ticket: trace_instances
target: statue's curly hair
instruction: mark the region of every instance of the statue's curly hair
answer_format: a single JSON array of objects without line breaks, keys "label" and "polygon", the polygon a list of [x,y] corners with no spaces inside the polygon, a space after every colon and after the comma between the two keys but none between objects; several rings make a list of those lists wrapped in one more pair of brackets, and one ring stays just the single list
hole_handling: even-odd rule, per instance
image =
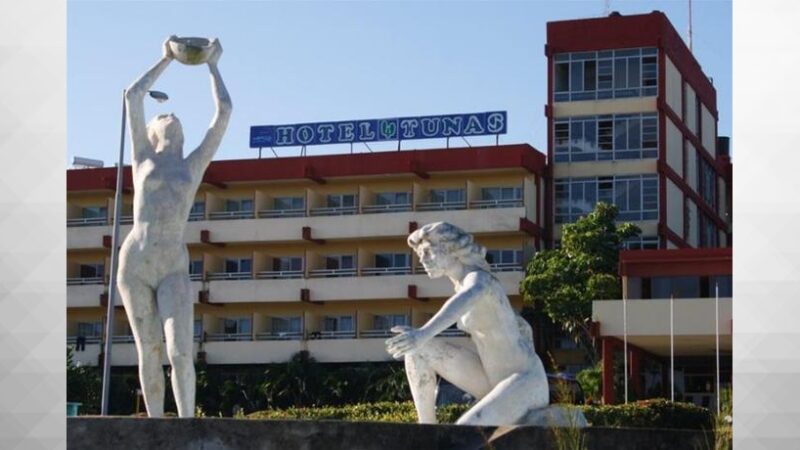
[{"label": "statue's curly hair", "polygon": [[441,247],[445,250],[454,254],[463,264],[477,267],[488,272],[492,271],[485,258],[486,252],[486,248],[474,242],[473,236],[456,226],[446,222],[436,222],[427,224],[411,233],[407,240],[408,245],[413,249],[415,249],[424,242],[428,242],[432,245]]}]

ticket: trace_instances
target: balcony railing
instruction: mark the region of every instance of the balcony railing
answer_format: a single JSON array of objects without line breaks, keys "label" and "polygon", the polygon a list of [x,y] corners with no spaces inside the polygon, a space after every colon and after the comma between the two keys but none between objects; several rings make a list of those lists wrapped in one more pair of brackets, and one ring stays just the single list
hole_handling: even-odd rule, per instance
[{"label": "balcony railing", "polygon": [[252,341],[252,333],[207,333],[206,340],[210,342],[235,341]]},{"label": "balcony railing", "polygon": [[384,338],[396,335],[388,329],[378,329],[376,330],[364,330],[359,333],[359,338]]},{"label": "balcony railing", "polygon": [[205,220],[205,213],[203,212],[195,212],[189,214],[188,221],[200,221]]},{"label": "balcony railing", "polygon": [[102,285],[105,281],[104,277],[67,277],[67,286],[78,285]]},{"label": "balcony railing", "polygon": [[496,200],[481,200],[470,202],[470,208],[477,209],[502,208],[521,207],[523,206],[523,199],[498,199]]},{"label": "balcony railing", "polygon": [[505,272],[522,271],[523,269],[521,263],[497,263],[493,264],[490,264],[490,267],[493,272]]},{"label": "balcony railing", "polygon": [[134,336],[132,335],[114,335],[112,341],[114,343],[134,343],[135,341]]},{"label": "balcony railing", "polygon": [[384,205],[366,205],[362,206],[361,211],[363,214],[378,213],[386,213],[397,212],[412,211],[412,204],[386,204]]},{"label": "balcony railing", "polygon": [[361,268],[361,276],[370,276],[393,275],[405,275],[411,273],[411,267],[371,267],[367,268]]},{"label": "balcony railing", "polygon": [[286,332],[277,332],[274,331],[270,332],[266,332],[256,333],[256,340],[303,340],[303,332],[299,331],[293,332],[288,331]]},{"label": "balcony railing", "polygon": [[248,280],[253,278],[253,274],[250,272],[213,272],[208,274],[208,280]]},{"label": "balcony railing", "polygon": [[358,209],[355,205],[350,207],[327,207],[313,208],[309,211],[311,216],[326,216],[349,215],[358,214]]},{"label": "balcony railing", "polygon": [[353,268],[346,269],[315,269],[309,271],[309,277],[317,278],[318,277],[352,277],[357,275],[357,269]]},{"label": "balcony railing", "polygon": [[466,209],[466,202],[434,202],[418,203],[416,207],[416,211],[430,211],[453,210],[457,210]]},{"label": "balcony railing", "polygon": [[79,218],[67,219],[67,227],[93,226],[104,225],[108,225],[108,219],[105,217],[96,217],[94,218]]},{"label": "balcony railing", "polygon": [[125,225],[134,223],[133,222],[133,215],[121,215],[120,218],[120,225]]},{"label": "balcony railing", "polygon": [[287,271],[261,271],[256,273],[256,279],[291,279],[302,278],[305,272],[301,270],[289,270]]},{"label": "balcony railing", "polygon": [[279,209],[261,210],[257,213],[259,218],[283,218],[302,217],[306,217],[306,211],[304,207],[300,209]]},{"label": "balcony railing", "polygon": [[197,273],[193,274],[189,274],[189,277],[190,281],[202,281],[203,279],[203,274],[201,273]]},{"label": "balcony railing", "polygon": [[222,220],[245,219],[253,219],[255,216],[254,211],[220,211],[218,212],[213,212],[209,213],[209,220]]},{"label": "balcony railing", "polygon": [[308,333],[308,339],[314,340],[315,339],[353,339],[357,336],[355,330],[338,330],[336,331],[316,331]]},{"label": "balcony railing", "polygon": [[[87,344],[96,344],[100,343],[101,339],[101,336],[97,335],[95,336],[84,336],[86,345]],[[78,336],[68,336],[67,339],[67,343],[68,345],[72,345],[77,344],[77,342]]]}]

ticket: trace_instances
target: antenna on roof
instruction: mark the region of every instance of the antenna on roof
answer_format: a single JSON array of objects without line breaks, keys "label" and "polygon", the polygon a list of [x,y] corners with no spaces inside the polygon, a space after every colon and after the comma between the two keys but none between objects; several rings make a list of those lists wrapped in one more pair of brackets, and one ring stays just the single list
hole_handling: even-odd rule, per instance
[{"label": "antenna on roof", "polygon": [[688,0],[688,11],[689,15],[688,22],[688,44],[690,52],[692,52],[692,1]]}]

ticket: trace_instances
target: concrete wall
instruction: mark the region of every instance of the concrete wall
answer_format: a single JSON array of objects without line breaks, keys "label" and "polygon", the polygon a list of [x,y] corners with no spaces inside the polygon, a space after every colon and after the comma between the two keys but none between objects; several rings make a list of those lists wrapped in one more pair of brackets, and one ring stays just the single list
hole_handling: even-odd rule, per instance
[{"label": "concrete wall", "polygon": [[[513,427],[480,427],[449,425],[431,425],[367,422],[320,421],[279,421],[208,418],[200,419],[155,419],[74,417],[67,420],[67,448],[86,450],[126,449],[217,450],[289,450],[323,449],[327,450],[484,449],[506,450],[515,449],[555,450],[552,429],[531,426]],[[597,428],[591,427],[584,430],[588,450],[610,449],[623,450],[643,449],[654,450],[708,448],[713,447],[713,435],[701,431],[685,430]]]},{"label": "concrete wall", "polygon": [[553,114],[554,118],[610,114],[623,114],[632,113],[653,112],[657,111],[656,97],[644,97],[640,98],[614,99],[565,102],[558,102],[553,105]]},{"label": "concrete wall", "polygon": [[683,137],[678,127],[673,122],[671,119],[667,118],[666,121],[667,126],[666,129],[666,160],[668,164],[678,175],[683,176]]},{"label": "concrete wall", "polygon": [[619,175],[633,175],[657,173],[657,160],[653,159],[645,159],[643,160],[598,161],[591,161],[576,163],[562,163],[554,164],[554,178],[577,177],[585,177]]},{"label": "concrete wall", "polygon": [[665,57],[666,71],[666,87],[665,85],[666,99],[667,103],[673,111],[677,113],[680,118],[682,111],[682,78],[680,73],[672,62],[669,57]]},{"label": "concrete wall", "polygon": [[[647,300],[627,300],[628,335],[653,336],[668,336],[670,331],[670,299],[649,299]],[[695,298],[693,299],[674,299],[674,334],[690,336],[715,335],[715,298]],[[592,320],[601,322],[601,336],[623,336],[623,311],[622,300],[602,300],[592,302]],[[719,308],[720,334],[731,335],[731,329],[729,325],[732,316],[732,299],[728,297],[719,299]]]},{"label": "concrete wall", "polygon": [[667,189],[667,224],[670,229],[680,237],[683,233],[683,223],[684,209],[683,204],[684,196],[682,191],[671,180],[667,179],[666,183]]}]

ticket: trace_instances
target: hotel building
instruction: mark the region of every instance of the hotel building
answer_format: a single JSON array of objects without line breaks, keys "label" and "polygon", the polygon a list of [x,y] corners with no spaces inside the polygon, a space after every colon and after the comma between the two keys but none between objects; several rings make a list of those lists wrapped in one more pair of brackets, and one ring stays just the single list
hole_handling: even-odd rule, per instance
[{"label": "hotel building", "polygon": [[[608,403],[622,399],[613,384],[622,384],[623,341],[627,336],[630,397],[671,395],[669,371],[671,354],[677,355],[675,379],[678,398],[708,406],[714,403],[716,372],[716,287],[720,286],[721,382],[730,381],[731,317],[731,250],[731,197],[732,172],[727,139],[717,137],[716,92],[712,82],[664,14],[657,11],[648,14],[627,16],[613,13],[607,17],[547,23],[548,101],[545,110],[549,127],[548,164],[548,212],[545,229],[557,245],[562,226],[591,211],[598,200],[618,205],[620,220],[636,223],[642,230],[640,238],[626,243],[626,248],[652,250],[620,252],[620,270],[627,307],[627,334],[623,322],[622,300],[593,302],[593,328],[601,343],[603,359],[603,399]],[[676,297],[672,335],[670,331],[669,297]]]},{"label": "hotel building", "polygon": [[[393,325],[422,326],[454,291],[447,279],[430,280],[405,242],[409,233],[428,222],[448,221],[473,234],[488,250],[487,257],[516,309],[523,307],[518,285],[523,275],[523,264],[542,243],[541,223],[544,217],[544,155],[527,144],[485,147],[222,161],[212,162],[198,191],[184,237],[189,251],[195,313],[195,355],[209,364],[239,365],[283,362],[302,349],[321,362],[391,361],[383,343]],[[98,364],[108,295],[113,202],[116,168],[68,170],[67,177],[68,344],[80,347],[74,357],[83,364]],[[127,319],[121,306],[116,311],[113,341],[112,366],[136,366],[137,357]],[[128,167],[122,180],[125,191],[120,219],[121,236],[126,236],[132,221],[132,185]],[[467,341],[463,333],[454,328],[441,333],[440,339]]]}]

